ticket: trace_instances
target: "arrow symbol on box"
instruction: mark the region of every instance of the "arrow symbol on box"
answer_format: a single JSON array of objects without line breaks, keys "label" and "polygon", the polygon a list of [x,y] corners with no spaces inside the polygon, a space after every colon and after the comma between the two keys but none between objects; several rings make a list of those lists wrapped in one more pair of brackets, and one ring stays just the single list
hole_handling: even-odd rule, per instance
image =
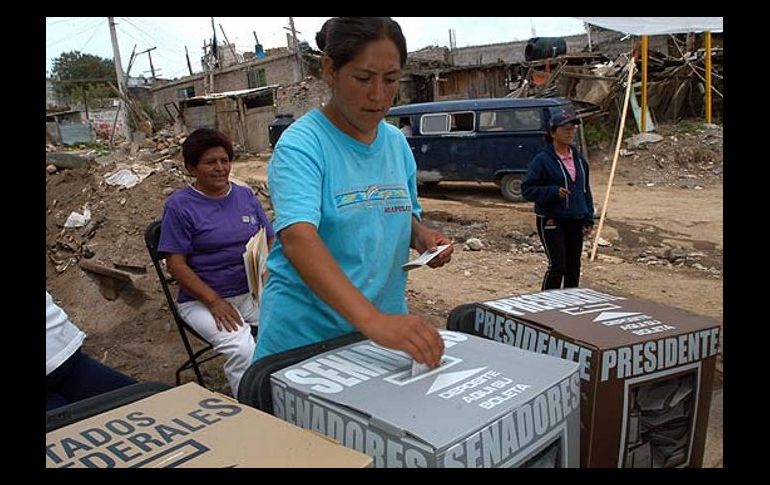
[{"label": "arrow symbol on box", "polygon": [[440,374],[433,383],[431,387],[426,394],[427,395],[447,387],[471,376],[487,368],[487,366],[479,368],[464,371],[460,371],[449,373]]},{"label": "arrow symbol on box", "polygon": [[601,312],[592,322],[600,322],[630,316],[642,314],[639,312]]}]

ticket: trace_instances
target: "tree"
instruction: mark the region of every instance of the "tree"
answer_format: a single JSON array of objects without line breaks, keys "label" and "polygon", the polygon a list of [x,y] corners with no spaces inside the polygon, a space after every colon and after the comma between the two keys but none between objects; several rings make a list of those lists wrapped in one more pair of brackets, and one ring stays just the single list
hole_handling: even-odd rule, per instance
[{"label": "tree", "polygon": [[70,51],[62,54],[53,60],[52,79],[54,87],[59,95],[64,99],[71,101],[91,102],[101,99],[114,97],[114,93],[107,83],[111,82],[117,86],[117,78],[113,61],[90,54],[85,54],[78,51]]}]

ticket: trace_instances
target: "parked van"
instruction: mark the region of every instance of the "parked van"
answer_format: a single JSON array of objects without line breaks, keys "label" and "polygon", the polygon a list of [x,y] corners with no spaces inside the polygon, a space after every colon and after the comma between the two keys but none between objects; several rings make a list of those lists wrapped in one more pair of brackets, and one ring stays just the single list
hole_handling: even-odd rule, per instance
[{"label": "parked van", "polygon": [[432,102],[395,106],[388,112],[387,120],[400,128],[410,124],[411,129],[401,130],[411,134],[407,138],[416,158],[418,182],[427,185],[434,185],[442,181],[472,181],[495,182],[500,186],[503,197],[510,201],[522,201],[521,183],[527,171],[528,164],[544,145],[548,122],[551,116],[564,110],[574,115],[576,110],[570,100],[563,98],[493,98]]}]

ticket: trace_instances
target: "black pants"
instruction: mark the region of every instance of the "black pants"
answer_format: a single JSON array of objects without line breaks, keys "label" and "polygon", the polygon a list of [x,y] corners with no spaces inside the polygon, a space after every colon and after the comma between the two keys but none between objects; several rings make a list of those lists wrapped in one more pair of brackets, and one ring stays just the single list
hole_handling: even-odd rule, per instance
[{"label": "black pants", "polygon": [[542,290],[577,287],[579,282],[581,263],[581,256],[583,241],[583,221],[578,219],[559,219],[536,216],[537,231],[549,261],[549,265],[545,274],[542,285]]},{"label": "black pants", "polygon": [[46,411],[74,402],[122,387],[136,383],[134,379],[95,360],[78,349],[74,354],[46,377]]}]

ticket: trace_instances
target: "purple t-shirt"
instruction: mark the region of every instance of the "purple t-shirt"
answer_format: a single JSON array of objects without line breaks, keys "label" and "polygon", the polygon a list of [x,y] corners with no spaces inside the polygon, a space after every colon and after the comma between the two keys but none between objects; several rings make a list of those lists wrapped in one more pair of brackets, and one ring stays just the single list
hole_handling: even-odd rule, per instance
[{"label": "purple t-shirt", "polygon": [[[246,242],[264,226],[268,238],[274,237],[274,232],[261,205],[250,189],[231,182],[232,190],[226,197],[219,199],[209,197],[188,186],[169,197],[164,208],[158,252],[186,255],[187,264],[202,280],[223,298],[248,293],[248,284],[243,258]],[[178,299],[179,304],[196,299],[180,288]]]}]

